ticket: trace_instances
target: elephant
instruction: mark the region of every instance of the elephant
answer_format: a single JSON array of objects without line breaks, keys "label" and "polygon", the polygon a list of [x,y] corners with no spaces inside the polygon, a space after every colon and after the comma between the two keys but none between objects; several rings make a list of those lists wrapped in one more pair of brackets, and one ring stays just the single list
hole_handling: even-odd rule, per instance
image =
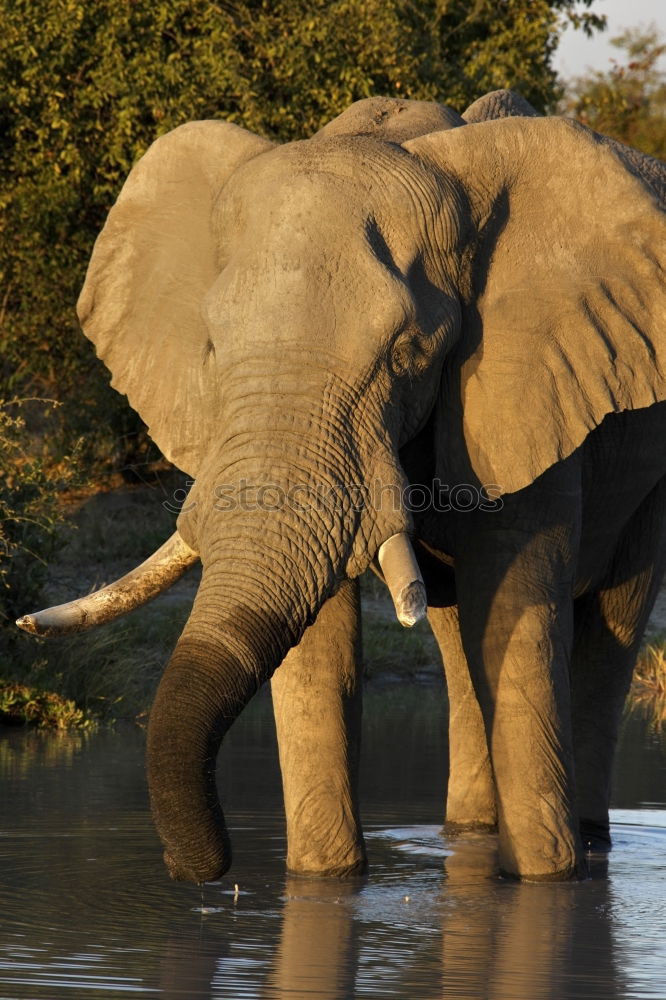
[{"label": "elephant", "polygon": [[96,242],[78,307],[81,325],[164,454],[193,480],[173,537],[137,570],[94,595],[19,619],[22,628],[44,635],[74,631],[125,612],[166,587],[199,558],[203,573],[190,616],[161,680],[149,718],[147,762],[152,809],[171,877],[201,883],[226,873],[232,856],[215,781],[215,760],[226,731],[260,686],[271,678],[287,819],[288,869],[296,874],[345,876],[366,870],[357,791],[361,705],[359,576],[371,566],[386,580],[399,620],[408,626],[427,614],[443,655],[450,706],[450,770],[445,819],[449,829],[498,828],[500,870],[525,881],[584,878],[587,849],[610,847],[608,812],[612,764],[621,715],[639,643],[666,566],[666,288],[666,166],[568,119],[538,115],[520,96],[502,90],[478,100],[464,115],[434,103],[380,97],[359,101],[309,139],[279,145],[222,120],[191,122],[159,137],[133,168]]}]

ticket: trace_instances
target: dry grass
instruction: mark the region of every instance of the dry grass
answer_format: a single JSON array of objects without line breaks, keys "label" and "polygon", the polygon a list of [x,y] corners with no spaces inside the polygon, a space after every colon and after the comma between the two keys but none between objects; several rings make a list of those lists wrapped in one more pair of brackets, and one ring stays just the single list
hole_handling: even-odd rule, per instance
[{"label": "dry grass", "polygon": [[646,645],[639,656],[634,673],[628,703],[629,709],[640,709],[655,728],[660,730],[666,728],[666,636],[659,642]]},{"label": "dry grass", "polygon": [[155,475],[150,483],[141,485],[118,484],[95,493],[79,493],[68,496],[67,510],[70,529],[66,541],[49,573],[45,596],[49,603],[58,603],[88,592],[116,578],[135,566],[161,545],[174,530],[176,518],[173,505],[174,494],[182,483],[182,477],[164,474],[161,479]]},{"label": "dry grass", "polygon": [[162,599],[138,610],[121,621],[63,639],[38,640],[33,637],[24,637],[21,660],[13,665],[5,662],[0,673],[6,683],[24,683],[35,689],[52,692],[63,698],[73,700],[87,717],[104,720],[133,719],[143,714],[151,703],[158,681],[189,613],[190,601],[170,601]]}]

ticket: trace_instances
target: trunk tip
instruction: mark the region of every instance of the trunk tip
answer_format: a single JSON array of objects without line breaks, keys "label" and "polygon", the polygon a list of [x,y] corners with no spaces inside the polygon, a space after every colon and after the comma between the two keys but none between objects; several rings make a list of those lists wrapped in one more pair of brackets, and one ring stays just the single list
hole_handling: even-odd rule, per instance
[{"label": "trunk tip", "polygon": [[192,866],[177,862],[168,850],[164,850],[163,859],[169,875],[172,880],[193,883],[201,886],[205,883],[216,882],[228,871],[231,864],[231,850],[227,848],[224,857],[215,861],[211,865],[197,866]]}]

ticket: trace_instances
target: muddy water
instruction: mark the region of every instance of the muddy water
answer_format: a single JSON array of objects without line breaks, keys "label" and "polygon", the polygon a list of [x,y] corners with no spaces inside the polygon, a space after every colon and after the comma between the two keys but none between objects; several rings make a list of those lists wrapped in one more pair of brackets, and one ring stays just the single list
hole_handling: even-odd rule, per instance
[{"label": "muddy water", "polygon": [[148,812],[143,767],[144,734],[135,728],[60,738],[15,731],[0,736],[0,1000],[83,1000],[144,997],[297,1000],[480,998],[493,1000],[666,997],[666,746],[637,719],[626,723],[615,790],[614,832],[616,847],[608,861],[595,861],[591,880],[580,884],[529,887],[497,879],[494,838],[485,835],[447,842],[438,835],[445,770],[443,724],[439,692],[426,688],[415,691],[388,690],[367,696],[362,802],[372,869],[369,879],[355,883],[310,881],[285,877],[283,821],[270,704],[259,698],[230,734],[221,772],[236,855],[231,877],[204,890],[168,882]]}]

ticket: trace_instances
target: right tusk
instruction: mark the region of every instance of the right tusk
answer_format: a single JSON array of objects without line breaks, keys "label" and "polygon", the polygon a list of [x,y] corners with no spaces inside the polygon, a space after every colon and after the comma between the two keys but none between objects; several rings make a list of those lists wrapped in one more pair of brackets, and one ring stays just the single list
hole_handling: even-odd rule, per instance
[{"label": "right tusk", "polygon": [[188,546],[177,531],[162,546],[140,565],[116,581],[88,595],[67,603],[23,616],[15,622],[21,629],[39,636],[60,636],[81,631],[91,627],[109,622],[146,603],[167,589],[199,558],[197,553]]},{"label": "right tusk", "polygon": [[411,627],[426,616],[427,602],[425,585],[408,535],[402,532],[392,536],[381,545],[378,551],[378,561],[393,600],[398,620],[404,627]]}]

